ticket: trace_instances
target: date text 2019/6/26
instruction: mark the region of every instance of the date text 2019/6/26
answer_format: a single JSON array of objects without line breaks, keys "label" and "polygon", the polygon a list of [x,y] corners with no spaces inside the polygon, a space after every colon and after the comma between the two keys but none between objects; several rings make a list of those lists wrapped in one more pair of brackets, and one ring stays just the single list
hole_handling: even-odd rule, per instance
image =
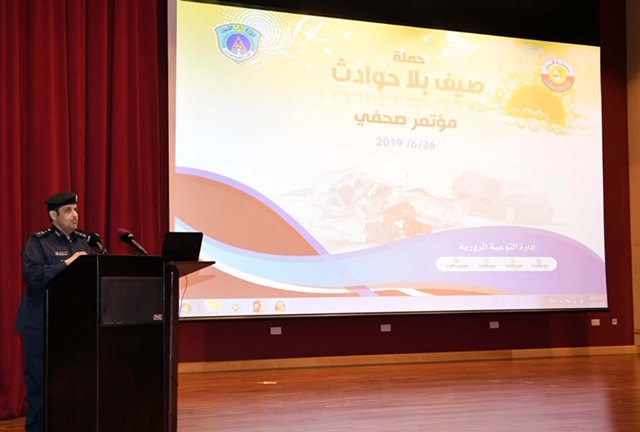
[{"label": "date text 2019/6/26", "polygon": [[427,140],[408,139],[404,140],[400,138],[378,137],[376,139],[376,146],[381,147],[400,148],[422,150],[433,150],[437,147],[435,141]]}]

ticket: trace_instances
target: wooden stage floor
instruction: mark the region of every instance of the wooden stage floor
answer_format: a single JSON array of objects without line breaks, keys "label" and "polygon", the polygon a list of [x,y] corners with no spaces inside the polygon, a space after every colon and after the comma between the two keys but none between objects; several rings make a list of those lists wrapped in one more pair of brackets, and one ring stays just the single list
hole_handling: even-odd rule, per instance
[{"label": "wooden stage floor", "polygon": [[[574,357],[411,364],[330,367],[249,371],[186,373],[179,374],[178,409],[178,432],[185,432],[299,432],[303,431],[326,432],[362,431],[389,432],[401,431],[432,432],[559,432],[563,431],[640,432],[640,356],[632,354]],[[0,421],[0,431],[22,431],[23,418]]]}]

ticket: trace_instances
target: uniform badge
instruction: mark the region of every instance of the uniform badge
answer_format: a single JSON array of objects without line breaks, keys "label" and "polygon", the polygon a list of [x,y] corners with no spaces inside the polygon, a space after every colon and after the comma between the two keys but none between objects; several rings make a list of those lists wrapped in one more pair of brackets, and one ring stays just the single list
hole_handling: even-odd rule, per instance
[{"label": "uniform badge", "polygon": [[34,236],[38,238],[42,238],[48,235],[51,231],[51,229],[47,229],[36,232],[34,232]]}]

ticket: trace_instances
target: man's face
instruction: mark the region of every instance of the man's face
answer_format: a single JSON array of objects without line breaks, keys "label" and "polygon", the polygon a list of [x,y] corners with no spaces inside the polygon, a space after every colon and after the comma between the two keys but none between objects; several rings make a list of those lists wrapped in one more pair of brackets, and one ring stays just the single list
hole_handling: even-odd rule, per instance
[{"label": "man's face", "polygon": [[49,212],[51,218],[54,225],[61,230],[64,234],[69,235],[78,228],[78,208],[77,204],[71,204],[60,207],[56,210],[53,210]]}]

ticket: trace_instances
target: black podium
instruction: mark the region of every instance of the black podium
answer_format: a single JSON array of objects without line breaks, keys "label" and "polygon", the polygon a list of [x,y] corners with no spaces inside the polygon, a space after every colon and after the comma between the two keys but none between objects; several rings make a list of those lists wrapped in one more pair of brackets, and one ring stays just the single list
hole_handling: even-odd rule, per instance
[{"label": "black podium", "polygon": [[208,266],[213,262],[167,262],[163,256],[94,255],[80,257],[52,281],[46,287],[45,378],[45,420],[47,432],[127,432],[175,432],[177,428],[177,369],[178,293],[179,277]]}]

